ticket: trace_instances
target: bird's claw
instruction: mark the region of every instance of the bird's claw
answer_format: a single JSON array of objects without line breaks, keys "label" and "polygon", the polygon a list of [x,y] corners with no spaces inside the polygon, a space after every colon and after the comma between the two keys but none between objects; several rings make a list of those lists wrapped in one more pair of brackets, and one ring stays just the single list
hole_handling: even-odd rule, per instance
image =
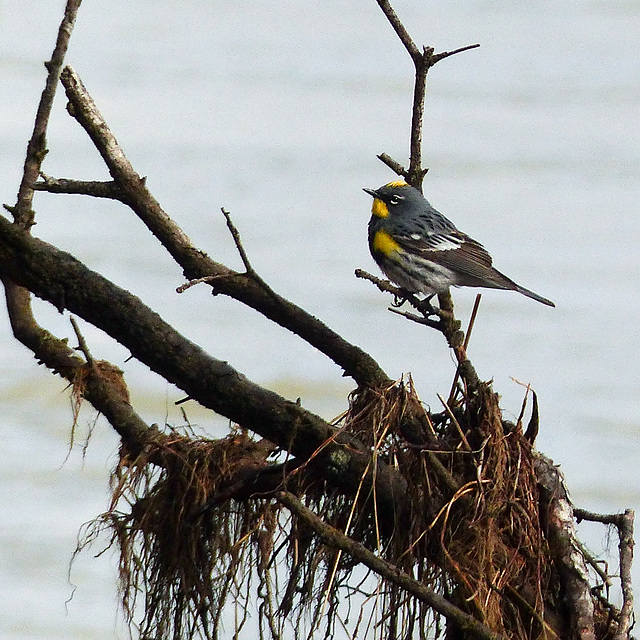
[{"label": "bird's claw", "polygon": [[410,294],[403,292],[402,294],[398,293],[394,293],[394,301],[390,305],[395,308],[399,308],[405,304],[410,298]]}]

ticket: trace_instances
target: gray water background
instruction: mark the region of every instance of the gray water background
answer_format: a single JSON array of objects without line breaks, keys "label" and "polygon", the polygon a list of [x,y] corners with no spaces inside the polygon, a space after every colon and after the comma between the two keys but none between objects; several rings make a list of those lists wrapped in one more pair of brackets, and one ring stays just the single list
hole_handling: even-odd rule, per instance
[{"label": "gray water background", "polygon": [[[497,268],[558,304],[553,310],[513,293],[485,291],[468,353],[482,378],[494,380],[506,417],[517,418],[524,391],[512,378],[531,383],[539,395],[541,420],[538,448],[561,465],[577,506],[604,512],[640,507],[638,387],[640,116],[640,5],[637,1],[473,2],[406,2],[394,3],[416,41],[443,51],[478,42],[482,48],[443,61],[430,72],[424,131],[425,192],[434,205],[492,251]],[[358,267],[376,272],[365,243],[370,199],[360,188],[380,186],[394,177],[374,156],[383,151],[406,163],[413,73],[410,61],[373,0],[252,2],[93,1],[82,6],[68,58],[83,79],[129,157],[160,202],[199,247],[234,269],[242,267],[219,210],[230,210],[255,268],[274,288],[371,353],[393,377],[411,371],[422,400],[438,409],[437,393],[447,394],[455,368],[440,336],[386,312],[388,300],[352,273]],[[0,430],[3,453],[0,478],[0,638],[125,638],[117,613],[115,558],[84,552],[67,574],[79,527],[107,507],[107,476],[115,461],[118,441],[104,420],[98,419],[85,458],[80,447],[95,417],[89,409],[80,415],[76,447],[67,456],[71,419],[68,390],[12,339],[4,309],[0,311]],[[326,357],[235,301],[211,297],[204,285],[177,296],[182,273],[131,212],[114,202],[38,194],[36,235],[62,248],[142,298],[191,339],[254,379],[330,419],[341,412],[352,385]],[[14,203],[28,137],[64,2],[0,1],[0,192],[3,202]],[[149,422],[183,423],[173,403],[184,395],[135,362],[103,333],[80,323],[95,357],[107,359],[124,368],[135,406]],[[64,111],[64,98],[57,96],[44,171],[60,177],[107,179],[107,172],[85,135]],[[206,433],[222,435],[227,422],[188,403],[188,418]],[[60,335],[72,335],[67,317],[36,301],[37,318]],[[476,292],[456,289],[454,296],[460,318],[467,320]],[[597,554],[608,542],[603,528],[585,527],[582,534]]]}]

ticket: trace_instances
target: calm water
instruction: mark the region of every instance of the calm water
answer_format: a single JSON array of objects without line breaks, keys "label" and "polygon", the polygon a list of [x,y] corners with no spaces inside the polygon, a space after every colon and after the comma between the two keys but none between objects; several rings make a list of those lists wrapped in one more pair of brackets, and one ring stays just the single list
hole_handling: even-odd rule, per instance
[{"label": "calm water", "polygon": [[[567,2],[397,2],[395,6],[417,41],[444,50],[479,42],[482,48],[440,63],[431,73],[425,127],[425,163],[431,168],[424,189],[434,205],[489,248],[499,269],[557,303],[555,311],[510,292],[485,293],[469,353],[482,377],[494,379],[506,416],[518,416],[523,390],[511,378],[532,383],[542,403],[539,448],[563,467],[577,505],[602,512],[640,507],[638,342],[639,280],[640,80],[640,5],[636,2]],[[380,186],[393,176],[374,156],[383,151],[406,161],[412,78],[410,62],[373,0],[333,2],[95,2],[82,7],[68,60],[82,77],[129,156],[158,199],[200,247],[232,267],[241,267],[219,210],[230,209],[255,267],[276,290],[297,302],[376,357],[391,376],[411,371],[423,400],[433,403],[448,390],[455,367],[440,338],[385,311],[387,301],[352,273],[357,266],[374,271],[364,238],[371,200],[360,188]],[[4,310],[0,312],[0,417],[5,455],[1,466],[0,593],[1,638],[110,638],[124,634],[117,621],[113,560],[85,553],[72,569],[70,581],[79,588],[69,605],[68,563],[80,525],[107,507],[107,475],[115,459],[117,440],[99,419],[85,460],[77,446],[66,460],[71,419],[67,391],[11,339]],[[68,250],[153,306],[186,335],[258,381],[330,418],[343,410],[350,385],[322,355],[233,301],[211,298],[204,287],[175,295],[182,274],[134,217],[120,206],[85,199],[38,195],[36,234]],[[50,54],[64,2],[0,2],[0,185],[3,202],[14,203],[25,148],[44,77],[42,63]],[[181,421],[172,403],[183,394],[127,358],[127,353],[100,332],[83,327],[94,354],[124,367],[138,409],[148,421]],[[67,115],[60,95],[50,129],[50,153],[43,170],[57,176],[102,180],[107,175],[94,150]],[[37,303],[38,317],[60,335],[70,335],[68,319]],[[223,433],[225,421],[188,406],[189,418],[210,433]],[[467,319],[475,292],[461,289],[454,296],[461,317]],[[596,553],[606,541],[603,529],[584,532]],[[94,416],[87,410],[79,424],[86,436]]]}]

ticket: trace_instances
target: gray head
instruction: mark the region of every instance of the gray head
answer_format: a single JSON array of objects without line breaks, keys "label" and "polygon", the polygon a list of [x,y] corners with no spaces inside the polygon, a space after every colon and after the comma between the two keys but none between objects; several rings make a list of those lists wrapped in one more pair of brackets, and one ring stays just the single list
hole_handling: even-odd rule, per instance
[{"label": "gray head", "polygon": [[372,212],[373,216],[383,219],[392,215],[395,217],[397,215],[402,216],[404,212],[422,212],[427,208],[431,208],[429,204],[418,190],[403,181],[393,181],[375,190],[364,187],[364,191],[374,197]]},{"label": "gray head", "polygon": [[394,181],[375,190],[366,188],[363,190],[373,196],[372,215],[369,228],[390,227],[409,233],[416,231],[439,232],[444,232],[456,230],[455,225],[443,215],[436,211],[418,190],[403,181]]}]

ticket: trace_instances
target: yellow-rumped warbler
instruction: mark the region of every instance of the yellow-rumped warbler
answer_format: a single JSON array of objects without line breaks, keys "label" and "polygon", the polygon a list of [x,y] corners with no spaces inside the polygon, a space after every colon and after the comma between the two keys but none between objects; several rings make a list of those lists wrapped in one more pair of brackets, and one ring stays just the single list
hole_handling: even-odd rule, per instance
[{"label": "yellow-rumped warbler", "polygon": [[421,293],[429,297],[447,291],[450,286],[469,286],[513,290],[549,306],[556,306],[553,302],[517,284],[494,268],[491,257],[481,244],[457,229],[454,224],[432,207],[419,191],[403,181],[394,181],[375,190],[367,188],[363,190],[373,196],[372,216],[368,228],[369,246],[373,258],[389,279],[410,293]]}]

